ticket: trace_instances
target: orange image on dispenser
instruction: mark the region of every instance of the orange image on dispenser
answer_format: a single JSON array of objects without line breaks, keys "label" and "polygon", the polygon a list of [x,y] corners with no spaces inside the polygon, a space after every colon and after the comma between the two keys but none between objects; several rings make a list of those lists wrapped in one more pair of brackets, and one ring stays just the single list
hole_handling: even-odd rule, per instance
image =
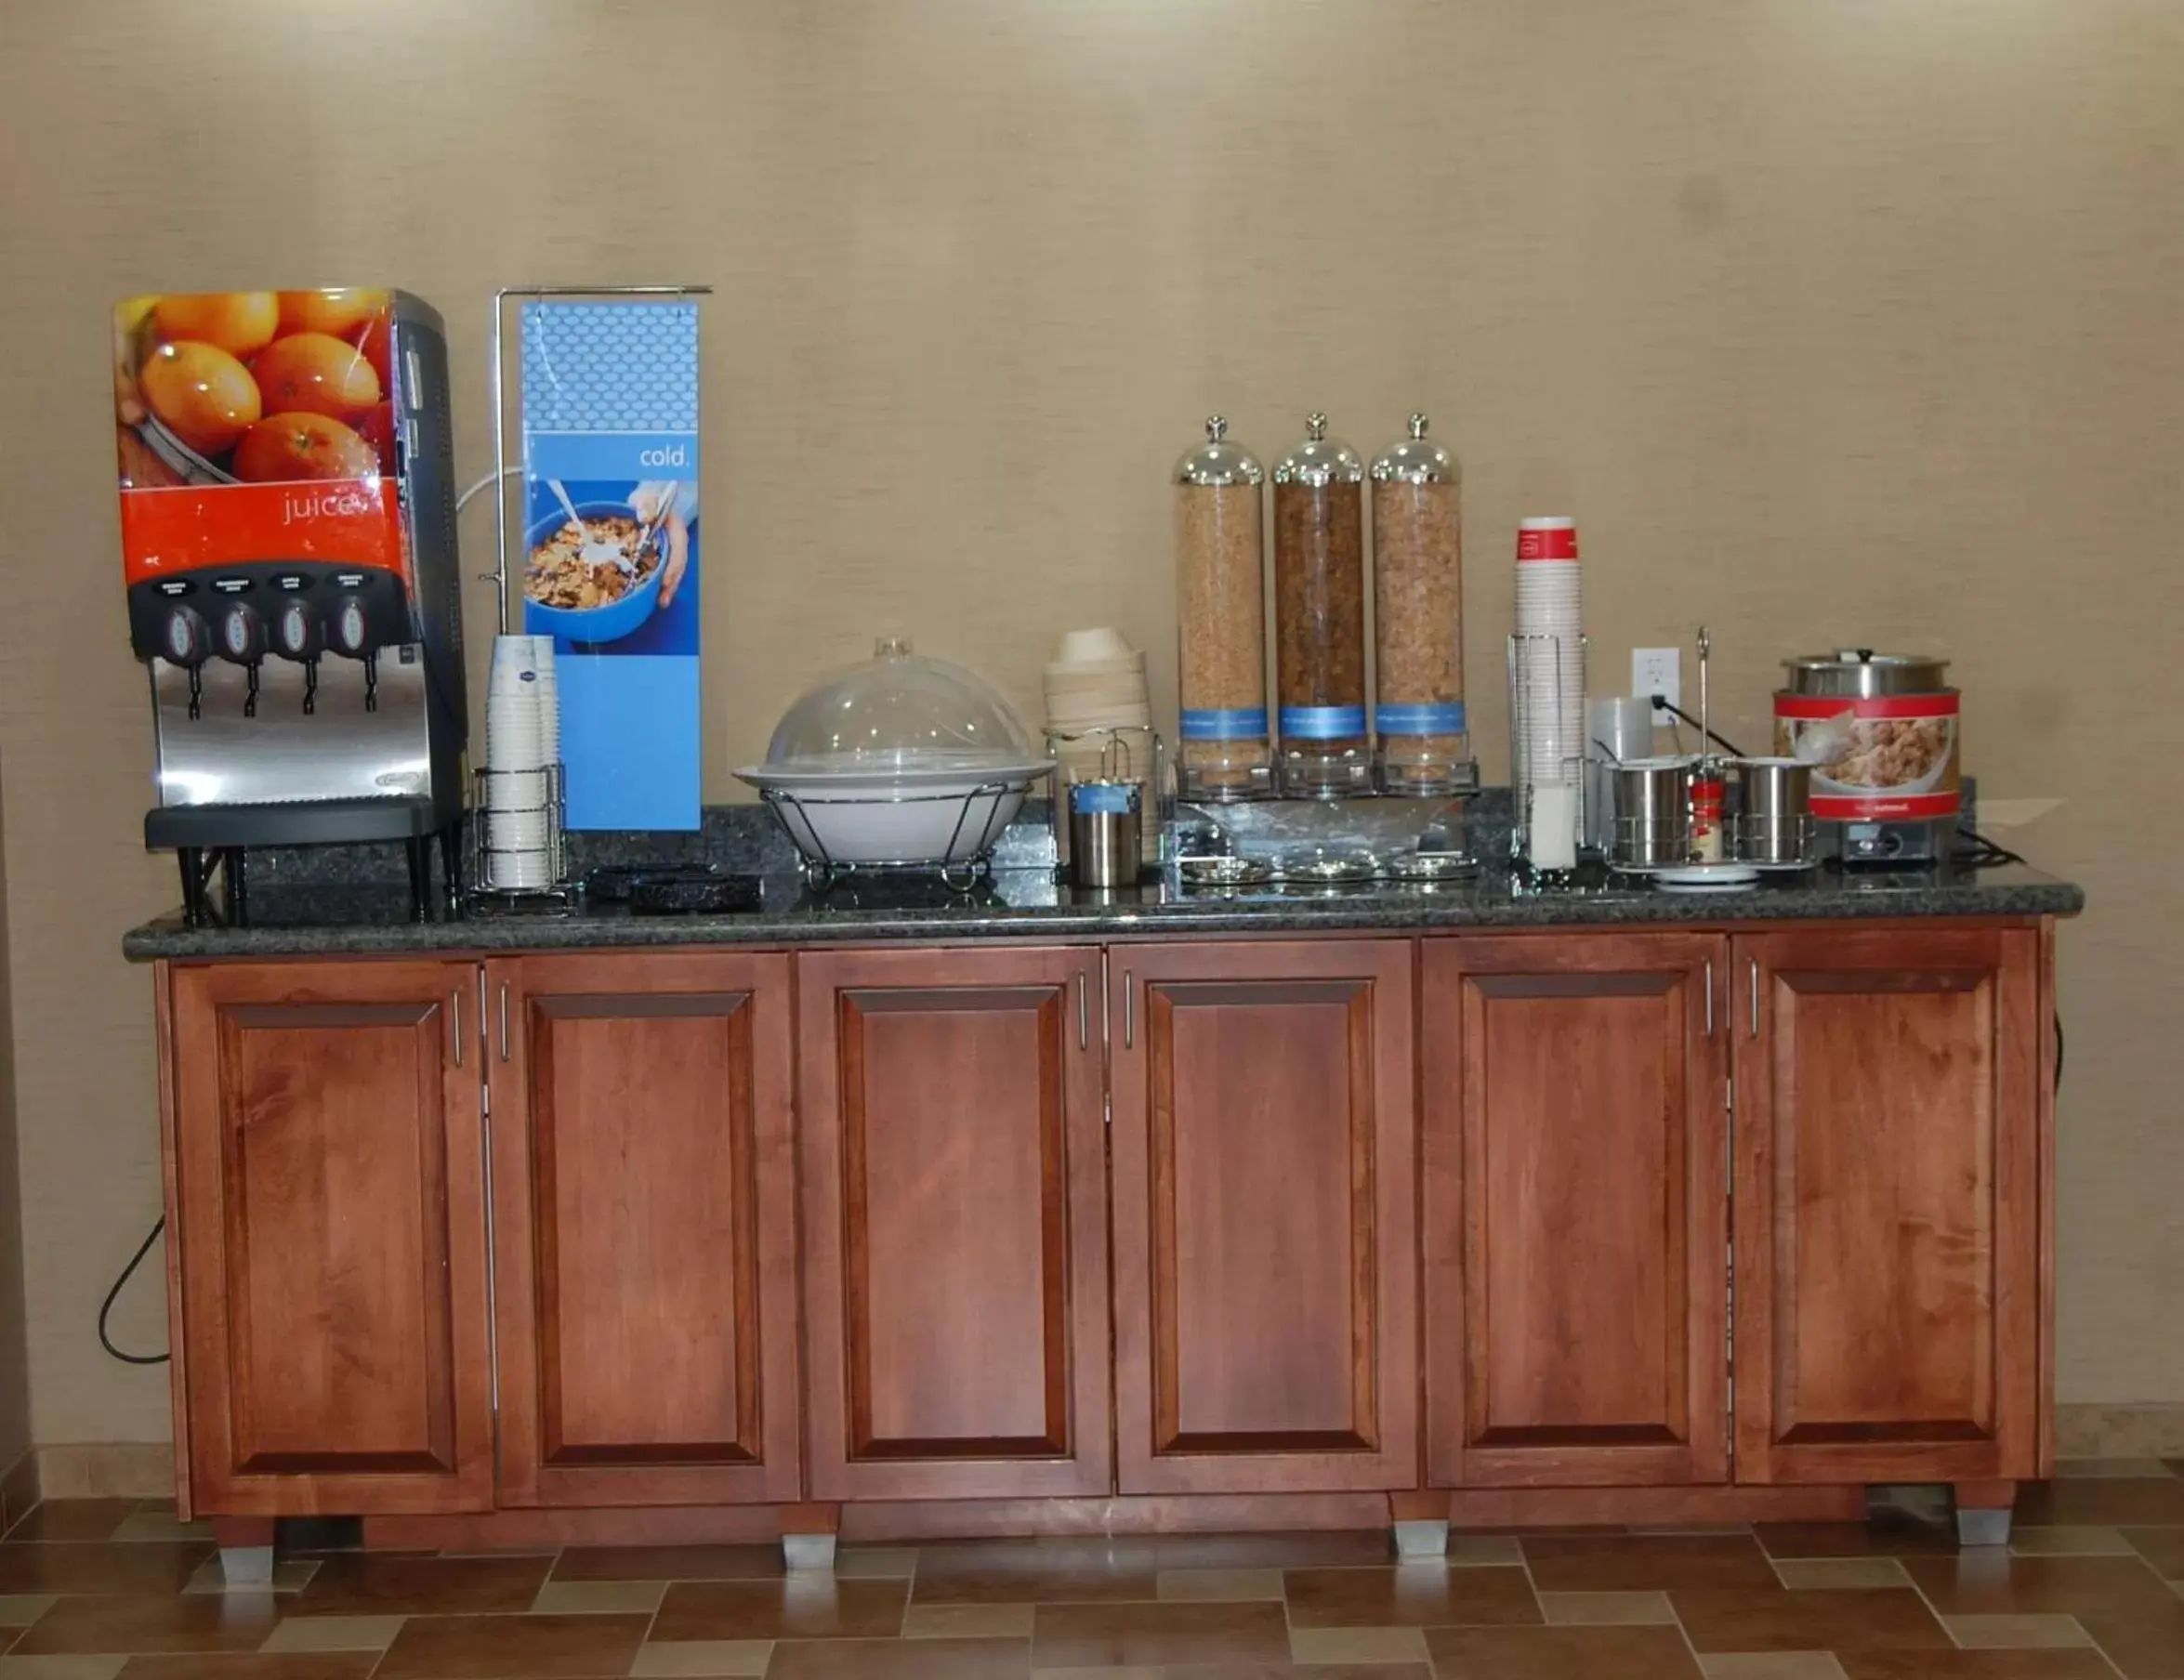
[{"label": "orange image on dispenser", "polygon": [[392,297],[382,288],[161,294],[129,299],[115,309],[113,370],[125,572],[129,582],[210,566],[338,556],[349,563],[403,569],[393,423]]}]

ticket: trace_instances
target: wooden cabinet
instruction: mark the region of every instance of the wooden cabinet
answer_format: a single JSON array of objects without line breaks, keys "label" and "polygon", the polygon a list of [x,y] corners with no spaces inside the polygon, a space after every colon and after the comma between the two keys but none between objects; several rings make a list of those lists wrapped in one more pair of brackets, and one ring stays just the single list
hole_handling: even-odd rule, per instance
[{"label": "wooden cabinet", "polygon": [[1134,1493],[1410,1489],[1418,1483],[1412,945],[1400,939],[1161,944],[1110,951],[1117,1438],[1121,1491]]},{"label": "wooden cabinet", "polygon": [[1736,1446],[1739,1480],[1758,1482],[1904,1481],[2024,1477],[2037,1474],[2042,1320],[2040,1089],[2045,1014],[2038,930],[1927,926],[1900,929],[1821,928],[1739,937],[1734,942],[1736,1071]]},{"label": "wooden cabinet", "polygon": [[513,1505],[719,1503],[799,1497],[795,1185],[791,1120],[790,960],[784,955],[664,953],[528,957],[487,965],[502,1502]]},{"label": "wooden cabinet", "polygon": [[1098,949],[1001,949],[808,953],[798,958],[805,1286],[809,1365],[809,1489],[816,1499],[965,1498],[1103,1493],[1110,1490],[1107,1240]]},{"label": "wooden cabinet", "polygon": [[[585,1531],[573,1508],[967,1501],[906,1521],[938,1529],[1091,1520],[1006,1502],[1137,1495],[1180,1520],[1359,1520],[1380,1505],[1430,1516],[1447,1488],[1502,1511],[1662,1509],[1665,1519],[1878,1482],[1954,1481],[1967,1508],[1997,1510],[2052,1458],[2052,926],[1939,920],[1727,930],[1624,929],[768,952],[731,950],[167,965],[159,975],[178,1437],[185,1499],[203,1515],[493,1516],[511,1544]],[[683,1533],[753,1532],[776,1519],[749,1510],[657,1518]]]},{"label": "wooden cabinet", "polygon": [[489,1509],[493,1500],[493,1444],[480,1099],[471,965],[428,962],[336,962],[175,968],[169,976],[173,1200],[182,1314],[176,1346],[192,1494],[199,1508],[229,1515],[448,1512]]},{"label": "wooden cabinet", "polygon": [[1425,941],[1422,962],[1425,1323],[1428,1480],[1445,1487],[1720,1483],[1728,1477],[1727,1361],[1728,1117],[1722,997],[1727,943],[1697,932],[1467,937]]}]

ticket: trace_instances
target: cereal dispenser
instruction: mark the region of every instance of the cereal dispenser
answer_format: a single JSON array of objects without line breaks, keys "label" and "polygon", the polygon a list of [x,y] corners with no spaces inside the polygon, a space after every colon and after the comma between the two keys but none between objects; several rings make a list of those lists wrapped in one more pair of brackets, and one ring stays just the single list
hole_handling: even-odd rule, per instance
[{"label": "cereal dispenser", "polygon": [[1183,455],[1175,468],[1180,728],[1179,791],[1186,799],[1226,801],[1266,794],[1272,787],[1264,654],[1262,467],[1250,454],[1226,440],[1226,421],[1217,413],[1205,422],[1206,442]]},{"label": "cereal dispenser", "polygon": [[400,291],[326,289],[166,295],[132,299],[115,311],[114,377],[125,574],[132,648],[149,670],[156,739],[156,804],[144,821],[147,846],[178,853],[188,912],[202,916],[212,866],[224,863],[230,916],[244,912],[242,855],[251,847],[401,840],[408,847],[414,912],[426,912],[432,836],[439,835],[452,889],[467,727],[444,328],[432,308]]},{"label": "cereal dispenser", "polygon": [[1372,771],[1366,707],[1364,578],[1362,530],[1363,463],[1349,447],[1328,437],[1324,413],[1309,415],[1307,436],[1272,468],[1281,782],[1286,795],[1318,797],[1371,792]]},{"label": "cereal dispenser", "polygon": [[1380,787],[1388,794],[1444,796],[1469,791],[1476,775],[1468,752],[1463,677],[1459,468],[1449,451],[1427,438],[1427,416],[1414,413],[1405,438],[1380,453],[1371,466],[1376,655],[1375,721]]}]

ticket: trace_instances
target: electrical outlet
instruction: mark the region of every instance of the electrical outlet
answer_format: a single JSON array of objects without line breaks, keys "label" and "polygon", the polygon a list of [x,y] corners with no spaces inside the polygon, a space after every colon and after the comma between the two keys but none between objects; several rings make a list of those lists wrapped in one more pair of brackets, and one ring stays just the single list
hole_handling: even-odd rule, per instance
[{"label": "electrical outlet", "polygon": [[[1672,704],[1681,706],[1680,674],[1680,648],[1634,649],[1632,654],[1632,692],[1634,696],[1660,696]],[[1652,720],[1659,726],[1673,721],[1668,714],[1656,705]]]}]

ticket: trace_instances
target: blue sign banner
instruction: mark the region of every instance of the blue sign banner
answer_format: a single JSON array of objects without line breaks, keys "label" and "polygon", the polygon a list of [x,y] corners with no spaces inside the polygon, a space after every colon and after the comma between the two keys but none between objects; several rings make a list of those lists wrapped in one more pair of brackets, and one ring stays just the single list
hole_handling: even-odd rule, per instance
[{"label": "blue sign banner", "polygon": [[701,508],[698,476],[698,306],[690,300],[529,301],[520,311],[525,530],[521,571],[523,631],[555,638],[567,824],[573,829],[697,829],[701,811]]}]

